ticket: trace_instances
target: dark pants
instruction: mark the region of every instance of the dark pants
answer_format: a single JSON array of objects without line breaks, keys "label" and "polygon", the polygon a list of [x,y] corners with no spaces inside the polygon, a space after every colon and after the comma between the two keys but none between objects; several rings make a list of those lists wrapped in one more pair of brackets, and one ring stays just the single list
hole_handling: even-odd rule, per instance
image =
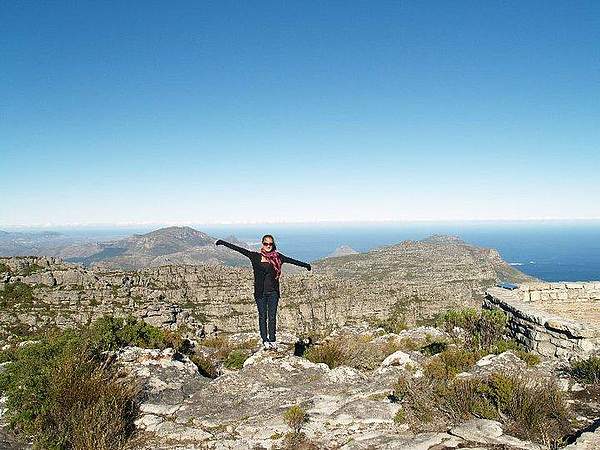
[{"label": "dark pants", "polygon": [[271,292],[269,293],[264,293],[255,299],[258,308],[259,326],[260,334],[263,342],[267,341],[272,342],[276,342],[276,318],[279,295],[277,292]]}]

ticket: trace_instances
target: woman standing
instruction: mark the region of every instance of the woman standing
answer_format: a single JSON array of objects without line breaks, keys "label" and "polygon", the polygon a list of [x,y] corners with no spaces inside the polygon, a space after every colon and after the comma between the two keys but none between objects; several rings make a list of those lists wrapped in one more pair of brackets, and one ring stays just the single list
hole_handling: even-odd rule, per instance
[{"label": "woman standing", "polygon": [[264,235],[262,239],[262,246],[259,252],[251,251],[222,240],[217,240],[215,245],[223,245],[242,254],[251,260],[254,276],[254,296],[258,310],[260,335],[265,349],[276,349],[276,320],[277,308],[280,295],[279,280],[283,263],[288,263],[303,267],[310,271],[311,265],[288,257],[276,251],[276,246],[272,235]]}]

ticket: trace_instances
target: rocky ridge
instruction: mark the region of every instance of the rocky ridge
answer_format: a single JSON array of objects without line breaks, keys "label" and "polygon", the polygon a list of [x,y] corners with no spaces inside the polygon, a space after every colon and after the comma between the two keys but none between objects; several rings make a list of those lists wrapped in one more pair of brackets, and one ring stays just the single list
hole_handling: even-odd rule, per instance
[{"label": "rocky ridge", "polygon": [[[170,265],[133,271],[87,269],[53,258],[39,257],[13,258],[0,258],[0,263],[7,269],[0,276],[1,301],[7,306],[0,313],[0,328],[6,337],[24,330],[34,331],[54,326],[65,327],[86,323],[102,315],[133,315],[156,325],[174,329],[184,326],[201,335],[218,329],[229,332],[255,331],[256,309],[252,296],[252,274],[250,268],[203,265]],[[480,306],[485,289],[499,281],[517,281],[529,278],[502,261],[496,251],[474,247],[457,240],[441,241],[427,241],[407,242],[366,253],[325,259],[314,263],[312,272],[284,275],[282,279],[282,296],[279,313],[279,328],[302,334],[309,334],[364,320],[378,321],[398,313],[411,324],[431,317],[442,309],[457,306]],[[25,286],[29,295],[22,298],[14,296],[15,286]]]},{"label": "rocky ridge", "polygon": [[[141,415],[136,423],[141,433],[138,449],[270,449],[285,448],[285,436],[290,431],[283,418],[285,411],[296,404],[306,411],[308,420],[303,430],[314,449],[441,449],[458,448],[543,450],[543,445],[520,439],[505,431],[505,426],[494,420],[474,418],[447,427],[435,422],[419,431],[397,420],[397,412],[403,408],[393,397],[393,385],[400,376],[418,378],[423,376],[422,368],[429,358],[417,351],[397,351],[386,358],[374,371],[362,371],[343,365],[332,369],[322,363],[314,363],[292,354],[295,336],[285,335],[279,353],[256,351],[238,371],[230,371],[213,380],[201,376],[187,357],[176,358],[172,350],[150,350],[128,347],[117,354],[118,364],[147,387],[147,396],[141,406]],[[488,355],[479,361],[467,372],[459,374],[459,378],[478,377],[493,373],[521,374],[533,377],[559,377],[560,367],[550,360],[537,367],[529,367],[513,353],[509,351],[498,355]],[[443,339],[448,337],[438,330],[427,327],[408,330],[399,334],[381,334],[382,330],[354,326],[339,330],[357,338],[374,337],[381,342],[400,341],[407,339]],[[577,392],[584,388],[563,376],[563,389],[566,393]],[[598,436],[589,432],[581,442],[590,441]],[[599,413],[597,404],[593,414]]]}]

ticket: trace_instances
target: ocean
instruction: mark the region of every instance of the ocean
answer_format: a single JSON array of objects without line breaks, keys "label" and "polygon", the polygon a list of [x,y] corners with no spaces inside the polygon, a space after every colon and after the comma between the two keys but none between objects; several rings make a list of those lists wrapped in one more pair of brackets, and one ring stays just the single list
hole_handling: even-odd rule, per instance
[{"label": "ocean", "polygon": [[505,260],[523,272],[546,281],[579,281],[600,280],[600,221],[580,222],[537,222],[492,223],[486,222],[448,223],[417,223],[403,224],[395,223],[373,224],[323,224],[244,226],[238,225],[196,226],[194,227],[216,237],[223,238],[233,234],[238,238],[252,244],[259,243],[262,235],[269,233],[274,235],[280,251],[291,257],[307,261],[311,261],[328,256],[339,246],[347,245],[362,253],[377,247],[395,244],[405,240],[419,240],[434,234],[445,234],[456,235],[466,242],[474,245],[497,249]]}]

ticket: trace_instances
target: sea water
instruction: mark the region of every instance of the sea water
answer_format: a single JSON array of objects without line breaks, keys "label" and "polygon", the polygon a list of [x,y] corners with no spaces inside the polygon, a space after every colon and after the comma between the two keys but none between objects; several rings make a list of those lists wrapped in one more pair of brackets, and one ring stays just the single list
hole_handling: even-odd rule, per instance
[{"label": "sea water", "polygon": [[510,222],[500,223],[478,222],[452,223],[406,223],[354,224],[244,225],[194,226],[208,234],[221,238],[232,235],[252,245],[258,245],[263,234],[269,233],[274,235],[280,251],[288,256],[305,261],[312,261],[328,256],[339,246],[347,245],[362,253],[378,247],[396,244],[404,240],[419,240],[434,234],[445,234],[454,235],[473,245],[497,249],[506,261],[523,272],[546,281],[577,281],[600,280],[600,221],[583,221],[563,222],[549,221],[545,222]]}]

